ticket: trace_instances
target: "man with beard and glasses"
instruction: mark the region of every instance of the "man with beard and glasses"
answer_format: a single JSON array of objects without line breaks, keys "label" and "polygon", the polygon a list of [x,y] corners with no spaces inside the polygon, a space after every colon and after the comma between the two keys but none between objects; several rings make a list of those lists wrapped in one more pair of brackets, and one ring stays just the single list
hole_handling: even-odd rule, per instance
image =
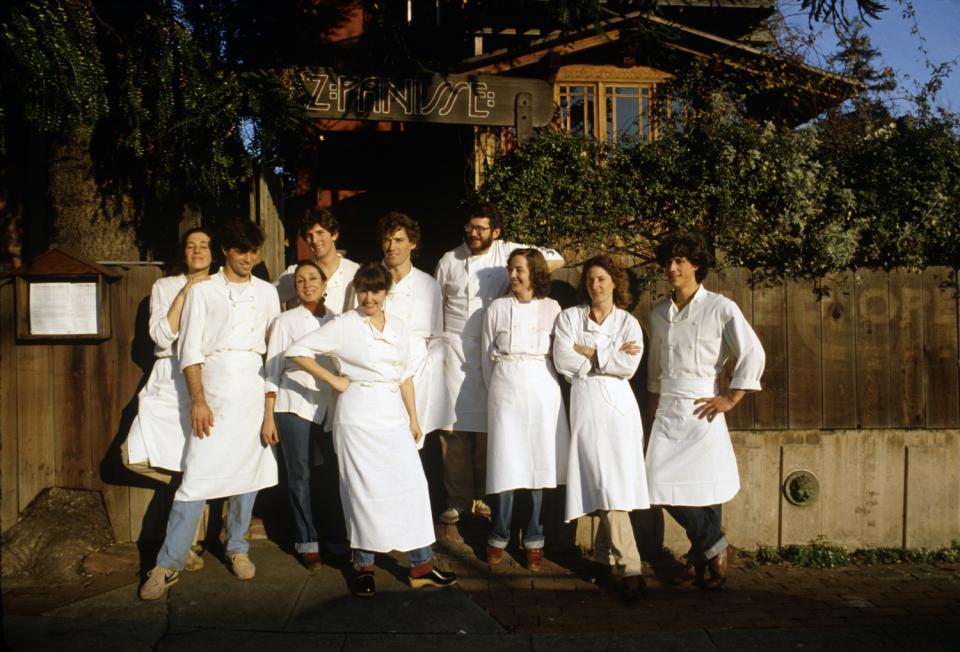
[{"label": "man with beard and glasses", "polygon": [[[486,470],[487,392],[482,375],[482,327],[486,308],[495,299],[504,295],[509,288],[507,265],[511,252],[526,245],[501,240],[503,221],[496,207],[488,203],[470,205],[465,213],[464,244],[444,254],[437,266],[435,274],[443,299],[444,336],[448,347],[445,363],[447,385],[454,404],[455,421],[450,431],[441,431],[441,446],[447,507],[440,517],[444,524],[456,524],[462,514],[472,509],[487,517],[491,512],[483,501]],[[563,259],[555,250],[541,249],[551,272],[563,265]]]},{"label": "man with beard and glasses", "polygon": [[[338,221],[330,211],[322,208],[312,208],[307,210],[299,225],[299,233],[312,251],[313,259],[328,280],[324,297],[324,308],[335,315],[356,307],[356,299],[352,284],[352,279],[359,268],[359,264],[344,257],[337,251],[336,244],[340,234]],[[290,302],[296,300],[296,291],[294,280],[297,264],[293,264],[278,278],[275,284],[281,302]]]}]

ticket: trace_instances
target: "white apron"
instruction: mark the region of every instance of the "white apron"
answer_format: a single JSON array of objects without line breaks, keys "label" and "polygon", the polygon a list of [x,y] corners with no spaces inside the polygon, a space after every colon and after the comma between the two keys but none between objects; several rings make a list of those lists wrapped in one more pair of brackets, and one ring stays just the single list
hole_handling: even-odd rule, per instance
[{"label": "white apron", "polygon": [[262,360],[261,355],[251,352],[230,351],[212,353],[206,357],[202,370],[202,380],[206,400],[214,415],[214,425],[209,436],[202,438],[190,435],[186,448],[183,480],[175,496],[175,500],[192,501],[239,495],[276,485],[278,481],[276,458],[272,448],[262,445],[260,438],[264,406],[264,381],[261,374]]},{"label": "white apron", "polygon": [[628,380],[611,376],[587,376],[573,378],[571,389],[570,421],[571,427],[571,451],[567,473],[567,488],[565,520],[569,521],[597,510],[623,510],[646,509],[651,505],[644,470],[643,438],[640,411]]},{"label": "white apron", "polygon": [[740,484],[736,459],[723,414],[718,414],[712,421],[696,418],[694,399],[717,395],[717,388],[713,379],[661,379],[659,404],[653,425],[646,457],[646,462],[651,502],[656,505],[705,506],[729,502],[739,490]]},{"label": "white apron", "polygon": [[[175,471],[182,471],[185,444],[191,432],[189,395],[177,357],[156,358],[148,381],[138,395],[138,413],[129,431],[127,442],[128,459],[131,463],[148,462],[151,467]],[[186,401],[182,404],[181,397]]]},{"label": "white apron", "polygon": [[397,384],[388,382],[354,381],[339,398],[334,419],[334,442],[338,456],[341,494],[348,536],[352,548],[375,552],[408,551],[431,545],[435,540],[428,487]]},{"label": "white apron", "polygon": [[452,430],[467,432],[487,432],[487,389],[482,378],[482,342],[480,336],[463,336],[445,331],[444,336],[447,344],[447,354],[444,361],[445,375],[449,396],[455,397],[454,408],[456,419]]},{"label": "white apron", "polygon": [[[449,427],[455,420],[453,406],[447,387],[447,381],[444,370],[447,347],[443,339],[431,340],[424,353],[422,341],[415,343],[416,338],[411,338],[411,355],[416,356],[415,352],[419,347],[422,357],[414,377],[414,381],[418,420],[424,435],[439,429]],[[418,448],[422,448],[427,436],[418,443]]]},{"label": "white apron", "polygon": [[495,363],[489,391],[486,491],[493,494],[513,489],[526,488],[530,489],[553,488],[565,481],[569,440],[569,432],[562,396],[556,375],[546,356],[515,355],[499,357]]}]

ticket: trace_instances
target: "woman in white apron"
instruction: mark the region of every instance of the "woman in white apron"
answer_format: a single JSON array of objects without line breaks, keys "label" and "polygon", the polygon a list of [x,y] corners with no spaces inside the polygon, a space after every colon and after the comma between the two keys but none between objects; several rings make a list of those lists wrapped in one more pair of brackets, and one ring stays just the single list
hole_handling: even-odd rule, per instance
[{"label": "woman in white apron", "polygon": [[[189,396],[174,345],[179,335],[181,313],[188,290],[196,283],[208,280],[212,259],[210,234],[198,227],[187,231],[181,239],[181,250],[183,254],[184,273],[159,279],[152,286],[150,298],[149,335],[155,344],[155,360],[150,376],[138,396],[138,411],[122,448],[122,456],[125,466],[139,475],[167,484],[182,470],[182,460],[185,443],[191,432]],[[185,567],[189,572],[203,567],[203,560],[191,549]]]},{"label": "woman in white apron", "polygon": [[[328,460],[322,453],[325,438],[330,438],[329,428],[324,430],[324,422],[332,423],[334,397],[331,388],[325,383],[318,384],[316,379],[284,356],[286,349],[304,335],[317,329],[334,317],[330,311],[325,310],[323,299],[327,277],[313,260],[302,260],[295,266],[294,283],[299,305],[281,314],[274,322],[270,331],[267,349],[265,390],[267,394],[262,435],[265,443],[269,445],[280,443],[286,472],[288,494],[293,515],[295,534],[295,549],[301,563],[313,573],[322,567],[318,529],[315,524],[311,487],[312,470],[315,464],[336,464],[333,455]],[[338,508],[324,523],[328,552],[335,555],[344,552],[336,548],[345,537],[342,512]],[[338,486],[333,486],[333,496],[324,496],[325,500],[339,504]],[[333,370],[332,362],[325,359],[322,364]]]},{"label": "woman in white apron", "polygon": [[484,380],[489,389],[486,487],[489,494],[495,495],[494,517],[486,548],[486,562],[493,564],[500,562],[509,541],[515,489],[529,489],[532,508],[522,540],[528,570],[538,571],[541,565],[545,539],[541,520],[542,490],[564,483],[569,443],[569,431],[559,383],[550,357],[552,331],[561,306],[549,296],[550,278],[544,256],[535,249],[521,248],[511,253],[507,264],[511,295],[494,300],[486,310],[482,335]]},{"label": "woman in white apron", "polygon": [[624,309],[629,303],[628,281],[625,272],[608,256],[601,256],[585,262],[581,276],[580,295],[589,302],[564,310],[557,319],[553,349],[554,362],[558,371],[571,382],[570,424],[572,433],[568,469],[565,519],[569,521],[585,514],[597,512],[600,518],[594,560],[610,567],[611,573],[620,579],[622,598],[630,603],[643,591],[642,564],[628,512],[650,507],[643,455],[643,436],[639,408],[629,382],[639,366],[643,349],[643,335],[638,321]]},{"label": "woman in white apron", "polygon": [[[383,307],[391,281],[388,269],[370,262],[360,267],[353,281],[360,307],[341,315],[297,341],[286,353],[294,362],[339,393],[333,431],[341,479],[341,494],[354,565],[358,573],[354,592],[362,598],[375,595],[374,570],[375,552],[407,551],[410,564],[409,581],[411,586],[450,586],[456,582],[455,574],[443,572],[433,566],[431,545],[435,540],[427,485],[416,444],[423,435],[417,417],[412,378],[415,372],[409,355],[410,337],[403,322],[395,318],[387,319]],[[337,359],[342,376],[332,373],[315,360],[317,355],[326,355]]]}]

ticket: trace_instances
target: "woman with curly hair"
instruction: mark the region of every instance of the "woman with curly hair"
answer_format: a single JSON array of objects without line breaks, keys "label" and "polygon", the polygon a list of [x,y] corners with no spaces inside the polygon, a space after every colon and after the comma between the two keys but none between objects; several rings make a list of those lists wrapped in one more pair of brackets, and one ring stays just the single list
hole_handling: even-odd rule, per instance
[{"label": "woman with curly hair", "polygon": [[557,370],[571,382],[570,417],[572,433],[568,468],[565,519],[569,521],[585,514],[597,512],[601,520],[595,548],[595,561],[609,566],[612,574],[620,578],[622,598],[628,602],[635,600],[643,590],[642,565],[630,519],[629,511],[650,507],[643,453],[643,433],[639,408],[629,383],[638,368],[643,350],[643,335],[638,321],[625,309],[630,299],[627,276],[620,266],[608,256],[600,256],[585,262],[581,276],[580,293],[585,303],[563,311],[557,320],[553,350]]},{"label": "woman with curly hair", "polygon": [[560,304],[548,297],[550,278],[544,256],[537,249],[521,248],[511,253],[507,264],[511,294],[492,301],[486,312],[482,336],[482,368],[484,380],[489,389],[486,488],[495,497],[493,522],[486,550],[487,562],[493,564],[499,562],[509,541],[515,489],[530,490],[532,507],[529,521],[523,532],[523,544],[528,570],[539,571],[543,556],[544,536],[540,516],[543,490],[564,483],[569,432],[559,384],[550,355],[551,341],[555,319],[560,312]]}]

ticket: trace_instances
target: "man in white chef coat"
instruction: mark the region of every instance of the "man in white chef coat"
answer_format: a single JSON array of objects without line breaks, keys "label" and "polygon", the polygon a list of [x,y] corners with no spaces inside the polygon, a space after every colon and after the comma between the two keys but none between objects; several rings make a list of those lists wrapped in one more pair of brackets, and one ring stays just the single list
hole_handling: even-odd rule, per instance
[{"label": "man in white chef coat", "polygon": [[[444,362],[446,347],[443,337],[443,304],[439,286],[434,278],[412,265],[412,258],[416,255],[421,236],[420,225],[406,214],[394,211],[386,214],[377,223],[383,254],[383,264],[390,272],[393,283],[387,294],[385,310],[388,317],[396,317],[403,321],[412,337],[410,352],[416,372],[413,380],[419,421],[424,435],[441,428],[448,428],[454,421],[453,407],[444,375]],[[422,447],[426,437],[417,444]]]},{"label": "man in white chef coat", "polygon": [[[708,589],[720,588],[726,580],[734,549],[729,545],[721,529],[722,504],[734,498],[740,486],[736,460],[723,414],[733,409],[747,392],[759,391],[765,358],[761,343],[735,302],[709,291],[701,286],[713,259],[703,237],[695,233],[675,233],[663,240],[656,250],[657,260],[672,288],[672,295],[655,305],[651,311],[650,355],[648,363],[649,410],[655,413],[645,460],[652,505],[662,505],[685,530],[691,546],[680,579],[694,581]],[[736,360],[729,388],[720,393],[719,378],[727,359]]]},{"label": "man in white chef coat", "polygon": [[[445,372],[449,392],[454,405],[455,421],[451,430],[441,432],[441,446],[447,507],[441,515],[441,522],[452,524],[475,506],[478,513],[489,515],[489,508],[483,503],[486,468],[487,391],[482,376],[481,353],[481,336],[485,310],[494,299],[504,295],[509,285],[507,262],[512,251],[525,245],[501,241],[503,222],[498,210],[488,203],[470,205],[465,213],[464,244],[444,254],[434,272],[443,297],[443,326],[447,349]],[[551,272],[563,265],[563,258],[555,251],[541,248]]]},{"label": "man in white chef coat", "polygon": [[[337,251],[336,244],[340,234],[339,224],[335,216],[328,210],[321,208],[311,208],[306,211],[299,225],[299,233],[311,249],[314,260],[326,276],[327,282],[324,298],[324,307],[335,315],[356,307],[356,300],[352,284],[352,280],[359,266],[356,262],[349,260]],[[278,278],[275,284],[281,302],[288,302],[297,300],[294,279],[297,265],[295,263],[287,268]]]},{"label": "man in white chef coat", "polygon": [[270,284],[252,276],[265,237],[259,227],[250,221],[239,220],[226,224],[218,239],[226,264],[210,280],[193,286],[188,293],[181,319],[179,355],[190,396],[193,435],[186,444],[183,466],[183,479],[177,491],[167,525],[166,536],[156,562],[139,592],[144,601],[162,598],[183,569],[204,504],[209,499],[229,497],[225,549],[232,571],[239,580],[253,579],[256,570],[248,555],[249,545],[245,538],[258,490],[277,484],[277,466],[273,451],[261,444],[259,437],[265,409],[262,368],[268,326],[281,313],[276,290]]}]

